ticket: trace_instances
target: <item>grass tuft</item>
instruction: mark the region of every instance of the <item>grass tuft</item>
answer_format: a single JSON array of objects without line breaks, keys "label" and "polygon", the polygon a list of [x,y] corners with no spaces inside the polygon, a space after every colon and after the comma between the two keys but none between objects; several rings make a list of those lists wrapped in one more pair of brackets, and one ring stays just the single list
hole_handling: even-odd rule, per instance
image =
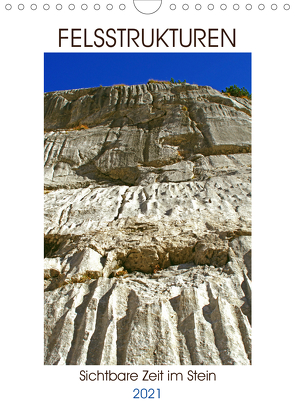
[{"label": "grass tuft", "polygon": [[148,84],[166,84],[171,85],[171,82],[169,81],[163,81],[150,79],[148,82]]}]

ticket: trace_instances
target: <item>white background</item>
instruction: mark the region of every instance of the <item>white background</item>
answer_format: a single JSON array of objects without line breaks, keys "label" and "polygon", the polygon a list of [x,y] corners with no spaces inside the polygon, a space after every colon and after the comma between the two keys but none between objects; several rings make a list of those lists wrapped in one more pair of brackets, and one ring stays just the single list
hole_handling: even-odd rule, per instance
[{"label": "white background", "polygon": [[[193,2],[186,2],[191,8],[185,12],[177,0],[177,11],[169,11],[169,2],[164,0],[161,8],[156,14],[147,16],[136,11],[131,1],[122,1],[127,7],[125,11],[118,10],[119,0],[113,1],[114,10],[106,10],[107,1],[99,1],[102,10],[95,12],[92,7],[95,2],[59,1],[65,8],[59,12],[53,9],[56,3],[50,0],[51,9],[47,12],[42,9],[43,2],[38,2],[37,11],[30,10],[30,2],[23,2],[25,8],[22,12],[17,9],[19,2],[11,1],[12,10],[6,11],[2,0],[0,8],[1,52],[1,232],[1,377],[5,390],[2,403],[5,416],[37,416],[88,415],[95,416],[100,414],[142,416],[168,414],[175,415],[179,414],[233,416],[292,414],[294,336],[293,304],[294,292],[294,161],[294,38],[294,6],[288,11],[283,10],[284,1],[279,0],[277,12],[270,9],[271,1],[260,1],[267,7],[264,11],[257,10],[258,1],[240,2],[240,11],[232,10],[233,2],[213,2],[216,10],[206,10],[209,2],[198,1],[203,7],[200,12],[195,11]],[[252,52],[253,145],[253,366],[153,367],[43,366],[43,99],[43,52],[71,52],[70,48],[58,48],[58,27],[94,28],[131,28],[223,28],[231,33],[231,28],[237,28],[237,48],[198,48],[197,52]],[[217,382],[103,382],[79,382],[79,369],[87,369],[93,371],[111,369],[115,372],[132,371],[142,375],[142,369],[182,372],[184,376],[189,368],[217,373]],[[133,400],[133,389],[137,388],[161,388],[161,399]],[[79,11],[81,3],[88,3],[88,11]],[[67,10],[68,3],[76,4],[76,11]],[[253,11],[245,11],[245,3],[253,4]],[[229,5],[225,12],[218,9],[221,3]],[[110,52],[124,52],[119,48],[112,48]],[[144,51],[134,47],[124,51]],[[167,51],[164,46],[157,51]],[[69,67],[59,70],[70,71]],[[75,52],[84,50],[75,48]]]}]

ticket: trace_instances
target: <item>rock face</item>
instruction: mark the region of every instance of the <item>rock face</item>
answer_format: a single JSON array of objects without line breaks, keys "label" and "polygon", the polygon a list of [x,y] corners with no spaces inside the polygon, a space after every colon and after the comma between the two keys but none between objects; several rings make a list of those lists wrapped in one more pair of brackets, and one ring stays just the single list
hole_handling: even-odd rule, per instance
[{"label": "rock face", "polygon": [[45,364],[99,364],[103,365],[228,364],[251,364],[251,108],[248,99],[228,97],[211,88],[194,85],[172,85],[168,83],[150,83],[146,85],[105,87],[49,93],[45,94],[45,199],[44,208],[45,258],[44,262],[45,302]]}]

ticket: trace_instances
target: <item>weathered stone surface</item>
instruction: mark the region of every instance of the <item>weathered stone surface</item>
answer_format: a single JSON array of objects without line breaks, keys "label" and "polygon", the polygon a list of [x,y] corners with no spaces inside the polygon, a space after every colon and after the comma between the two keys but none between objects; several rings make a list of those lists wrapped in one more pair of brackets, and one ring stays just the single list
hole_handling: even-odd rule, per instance
[{"label": "weathered stone surface", "polygon": [[[128,185],[134,185],[140,174],[140,167],[159,167],[176,163],[181,160],[193,160],[197,152],[205,155],[249,152],[251,145],[251,129],[249,104],[247,100],[229,98],[208,87],[199,87],[195,85],[177,86],[151,84],[127,87],[126,86],[46,93],[45,99],[45,185],[52,188],[63,186],[77,186],[106,178],[112,181],[119,180]],[[54,132],[50,129],[61,129]]]},{"label": "weathered stone surface", "polygon": [[[240,154],[236,155],[220,156],[203,157],[198,159],[194,175],[191,181],[173,182],[157,182],[146,184],[145,177],[140,185],[130,187],[121,185],[110,186],[94,185],[83,188],[65,190],[61,189],[51,191],[45,195],[45,234],[82,234],[86,231],[93,232],[99,230],[113,220],[132,217],[159,220],[194,219],[202,223],[213,221],[223,222],[229,219],[237,224],[241,221],[246,223],[250,221],[251,205],[250,166],[251,160],[248,154]],[[177,172],[176,167],[183,163],[179,163],[167,167],[168,169],[157,175],[162,179],[176,176],[181,177],[190,175],[191,170]]]},{"label": "weathered stone surface", "polygon": [[251,109],[248,100],[225,96],[212,88],[192,85],[147,84],[149,85],[106,87],[50,93],[45,94],[45,197],[44,208],[45,256],[44,264],[45,294],[45,364],[249,364],[251,360],[251,175]]},{"label": "weathered stone surface", "polygon": [[241,287],[243,280],[242,273],[229,275],[211,266],[194,266],[194,264],[184,264],[170,267],[151,276],[138,272],[115,278],[103,278],[80,284],[71,284],[45,293],[45,315],[46,319],[45,336],[45,364],[98,364],[102,365],[131,364],[145,365],[182,364],[249,364],[251,359],[251,327],[247,316],[242,312],[247,301]]}]

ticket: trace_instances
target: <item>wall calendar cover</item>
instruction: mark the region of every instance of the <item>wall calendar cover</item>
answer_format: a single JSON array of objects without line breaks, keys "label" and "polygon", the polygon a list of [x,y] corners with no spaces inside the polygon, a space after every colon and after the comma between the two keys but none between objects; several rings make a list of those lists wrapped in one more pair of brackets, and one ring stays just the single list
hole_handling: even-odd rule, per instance
[{"label": "wall calendar cover", "polygon": [[[292,319],[294,283],[293,258],[293,162],[294,145],[292,92],[294,84],[294,5],[286,0],[207,1],[143,0],[46,1],[6,0],[1,4],[2,84],[2,216],[5,242],[2,246],[2,309],[3,337],[1,347],[5,393],[2,405],[5,415],[18,416],[23,412],[36,416],[97,414],[102,412],[138,415],[189,412],[222,416],[290,413],[293,342]],[[284,142],[286,153],[278,144]]]}]

